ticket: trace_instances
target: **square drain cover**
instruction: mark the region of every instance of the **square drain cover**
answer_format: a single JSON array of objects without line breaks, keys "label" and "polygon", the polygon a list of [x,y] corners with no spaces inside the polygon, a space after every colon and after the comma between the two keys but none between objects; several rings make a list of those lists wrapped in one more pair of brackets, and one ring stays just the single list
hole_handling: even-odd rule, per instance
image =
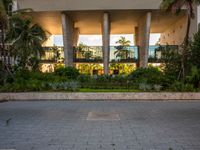
[{"label": "square drain cover", "polygon": [[115,121],[120,120],[119,114],[118,114],[114,112],[102,112],[92,111],[88,113],[87,120],[92,121]]}]

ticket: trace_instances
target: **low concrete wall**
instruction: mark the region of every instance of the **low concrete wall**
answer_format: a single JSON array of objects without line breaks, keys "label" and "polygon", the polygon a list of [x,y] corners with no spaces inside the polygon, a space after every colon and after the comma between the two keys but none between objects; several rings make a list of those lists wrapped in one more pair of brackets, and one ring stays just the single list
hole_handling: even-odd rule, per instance
[{"label": "low concrete wall", "polygon": [[163,92],[161,93],[149,92],[150,93],[146,92],[142,93],[142,92],[135,93],[131,92],[126,92],[122,93],[118,92],[108,93],[83,93],[79,92],[75,93],[55,92],[47,92],[43,93],[39,92],[28,92],[26,93],[0,93],[0,101],[7,100],[200,100],[200,93],[171,93]]}]

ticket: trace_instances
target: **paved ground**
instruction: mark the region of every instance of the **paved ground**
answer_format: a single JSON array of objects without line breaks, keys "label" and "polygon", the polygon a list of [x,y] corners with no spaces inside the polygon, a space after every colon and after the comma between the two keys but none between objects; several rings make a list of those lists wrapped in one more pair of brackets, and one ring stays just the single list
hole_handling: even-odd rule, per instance
[{"label": "paved ground", "polygon": [[200,150],[200,102],[177,102],[173,101],[169,102],[131,102],[122,101],[118,102],[112,101],[108,102],[104,101],[75,101],[71,102],[61,101],[50,101],[46,102],[14,102],[0,103],[0,149],[33,150],[143,150],[183,150]]}]

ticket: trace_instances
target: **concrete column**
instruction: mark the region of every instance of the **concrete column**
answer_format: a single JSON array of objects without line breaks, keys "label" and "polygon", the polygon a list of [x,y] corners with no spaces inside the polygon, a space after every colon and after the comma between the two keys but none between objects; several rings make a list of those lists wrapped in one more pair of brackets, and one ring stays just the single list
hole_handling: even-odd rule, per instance
[{"label": "concrete column", "polygon": [[[134,45],[137,46],[139,45],[139,31],[138,27],[135,27],[135,31],[134,40]],[[139,65],[139,61],[137,61],[136,66],[138,69]]]},{"label": "concrete column", "polygon": [[73,30],[74,24],[73,22],[68,15],[64,12],[61,13],[62,22],[62,26],[63,38],[64,52],[65,62],[65,66],[73,66]]},{"label": "concrete column", "polygon": [[110,49],[110,24],[109,15],[108,13],[104,13],[103,15],[102,26],[102,35],[103,51],[103,60],[104,70],[104,74],[109,74],[109,65]]},{"label": "concrete column", "polygon": [[139,43],[139,37],[138,39],[139,32],[138,34],[139,30],[138,32],[138,27],[135,27],[135,32],[134,39],[134,43],[137,47]]},{"label": "concrete column", "polygon": [[138,37],[139,59],[138,66],[140,67],[144,67],[144,68],[148,66],[148,59],[149,43],[150,34],[151,18],[151,12],[147,12],[144,17],[140,19],[138,26],[139,24],[138,31]]},{"label": "concrete column", "polygon": [[74,28],[73,37],[73,45],[74,47],[78,46],[79,34],[79,29],[78,28]]}]

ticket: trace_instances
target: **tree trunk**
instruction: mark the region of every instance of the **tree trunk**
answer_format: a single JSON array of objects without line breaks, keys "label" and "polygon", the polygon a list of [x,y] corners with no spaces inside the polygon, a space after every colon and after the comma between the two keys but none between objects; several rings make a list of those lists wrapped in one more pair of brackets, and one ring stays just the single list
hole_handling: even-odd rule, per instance
[{"label": "tree trunk", "polygon": [[181,66],[182,78],[185,79],[186,71],[186,65],[188,54],[189,39],[189,35],[191,22],[191,17],[189,14],[187,17],[187,23],[186,34],[184,39],[182,53]]}]

